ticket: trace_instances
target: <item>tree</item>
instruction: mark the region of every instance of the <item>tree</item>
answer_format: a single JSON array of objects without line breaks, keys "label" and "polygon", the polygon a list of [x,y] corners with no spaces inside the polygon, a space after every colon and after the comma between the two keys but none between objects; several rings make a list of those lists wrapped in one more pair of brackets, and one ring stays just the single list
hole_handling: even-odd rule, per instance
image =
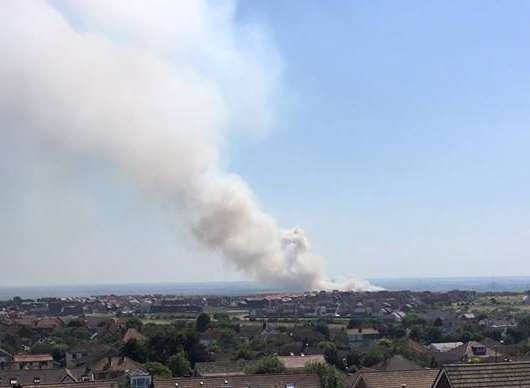
[{"label": "tree", "polygon": [[362,355],[361,360],[361,365],[366,367],[370,367],[384,360],[385,356],[384,352],[380,349],[376,348],[370,350],[366,353]]},{"label": "tree", "polygon": [[143,363],[147,361],[147,350],[146,346],[142,343],[134,339],[131,339],[122,346],[120,350],[120,355],[128,357],[137,362]]},{"label": "tree", "polygon": [[317,321],[315,326],[315,330],[320,333],[327,339],[331,338],[330,337],[330,333],[329,328],[326,322],[321,320]]},{"label": "tree", "polygon": [[210,317],[207,313],[202,313],[198,315],[196,322],[196,330],[199,332],[204,332],[209,328],[211,321]]},{"label": "tree", "polygon": [[126,330],[130,328],[133,328],[139,331],[140,332],[142,331],[143,325],[142,321],[138,318],[136,317],[132,317],[128,319],[124,326]]},{"label": "tree", "polygon": [[238,348],[240,344],[240,340],[239,337],[235,331],[231,329],[218,329],[219,335],[218,343],[221,348],[226,351],[230,351]]},{"label": "tree", "polygon": [[268,355],[258,360],[250,369],[250,374],[267,374],[280,373],[285,371],[285,368],[278,358],[272,355]]},{"label": "tree", "polygon": [[241,345],[235,357],[236,360],[240,359],[247,360],[252,360],[255,358],[256,354],[250,348],[248,344],[244,344],[242,345]]},{"label": "tree", "polygon": [[182,330],[170,325],[155,329],[146,325],[145,330],[144,330],[147,336],[147,347],[149,361],[157,361],[166,364],[169,357],[183,350],[189,354],[190,350],[199,343],[196,331],[188,329]]},{"label": "tree", "polygon": [[74,319],[67,323],[69,324],[65,325],[70,328],[79,328],[84,326],[84,324],[81,320],[77,319]]},{"label": "tree", "polygon": [[328,363],[332,365],[337,365],[339,362],[339,358],[337,349],[336,345],[332,342],[326,341],[324,341],[319,344],[320,349],[322,349],[324,353],[325,358]]},{"label": "tree", "polygon": [[31,338],[32,334],[32,330],[25,326],[21,326],[17,333],[19,337],[26,338]]},{"label": "tree", "polygon": [[314,362],[310,362],[304,368],[305,372],[310,374],[314,373],[318,375],[320,380],[320,384],[321,388],[344,388],[344,383],[336,369],[324,363]]},{"label": "tree", "polygon": [[171,375],[171,370],[166,366],[158,362],[149,362],[144,364],[144,367],[151,375],[166,378],[170,378],[172,374]]},{"label": "tree", "polygon": [[184,352],[180,351],[168,359],[168,366],[171,371],[175,377],[188,375],[191,368],[190,363],[187,358]]},{"label": "tree", "polygon": [[423,325],[425,324],[425,320],[420,316],[416,313],[409,313],[403,318],[401,322],[403,327],[408,328],[414,325]]},{"label": "tree", "polygon": [[10,334],[6,334],[3,338],[2,343],[2,347],[7,351],[10,353],[14,353],[17,351],[18,347],[19,338]]}]

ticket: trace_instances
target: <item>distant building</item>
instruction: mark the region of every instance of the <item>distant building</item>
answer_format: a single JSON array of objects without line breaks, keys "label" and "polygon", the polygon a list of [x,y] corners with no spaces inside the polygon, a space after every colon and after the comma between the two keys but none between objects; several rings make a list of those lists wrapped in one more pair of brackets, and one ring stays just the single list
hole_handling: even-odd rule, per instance
[{"label": "distant building", "polygon": [[131,371],[145,371],[140,363],[138,363],[127,357],[107,357],[100,360],[94,364],[94,371],[96,379],[101,380],[110,379],[114,379],[119,378],[125,375]]},{"label": "distant building", "polygon": [[49,354],[15,354],[13,358],[12,369],[19,370],[30,370],[49,369],[53,369],[53,357]]},{"label": "distant building", "polygon": [[239,360],[235,361],[231,360],[224,361],[204,362],[197,362],[195,365],[195,375],[204,377],[232,376],[245,375],[245,369],[248,364],[248,361]]},{"label": "distant building", "polygon": [[407,359],[401,355],[397,354],[371,367],[371,369],[382,371],[389,371],[410,370],[423,369],[421,366],[412,361]]},{"label": "distant building", "polygon": [[463,342],[446,342],[444,343],[432,343],[428,346],[432,351],[441,352],[447,352],[452,350],[464,344]]},{"label": "distant building", "polygon": [[146,339],[144,335],[140,333],[137,329],[133,328],[129,328],[126,332],[122,338],[122,343],[127,343],[128,341],[135,340],[138,342],[145,342]]},{"label": "distant building", "polygon": [[476,360],[482,362],[494,362],[505,357],[500,353],[499,349],[493,349],[479,342],[474,341],[470,341],[464,344],[456,342],[452,343],[440,343],[428,345],[431,350],[431,355],[436,365],[442,365],[464,361]]},{"label": "distant building", "polygon": [[116,355],[116,350],[106,344],[88,343],[90,344],[81,345],[74,347],[65,352],[66,368],[72,368],[84,366],[85,367],[93,367],[96,362],[107,357]]},{"label": "distant building", "polygon": [[0,369],[4,369],[9,367],[12,363],[13,359],[13,357],[11,354],[6,351],[2,349],[0,349]]},{"label": "distant building", "polygon": [[364,342],[372,340],[376,340],[380,338],[380,333],[377,329],[373,328],[363,328],[359,327],[359,328],[348,329],[347,334],[350,342]]}]

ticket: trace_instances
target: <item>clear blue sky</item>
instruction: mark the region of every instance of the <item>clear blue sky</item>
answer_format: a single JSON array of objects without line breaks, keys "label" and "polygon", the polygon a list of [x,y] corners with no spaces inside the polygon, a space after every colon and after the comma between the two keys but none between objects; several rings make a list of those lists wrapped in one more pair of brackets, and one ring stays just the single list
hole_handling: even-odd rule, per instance
[{"label": "clear blue sky", "polygon": [[250,1],[240,3],[238,17],[243,21],[258,22],[266,26],[284,59],[285,69],[281,111],[273,135],[262,142],[238,142],[231,152],[232,168],[248,179],[265,206],[285,224],[300,224],[306,228],[316,248],[328,258],[330,272],[335,275],[352,271],[364,276],[417,276],[530,274],[530,90],[530,6],[527,2],[467,1],[428,2],[424,1],[330,1]]}]

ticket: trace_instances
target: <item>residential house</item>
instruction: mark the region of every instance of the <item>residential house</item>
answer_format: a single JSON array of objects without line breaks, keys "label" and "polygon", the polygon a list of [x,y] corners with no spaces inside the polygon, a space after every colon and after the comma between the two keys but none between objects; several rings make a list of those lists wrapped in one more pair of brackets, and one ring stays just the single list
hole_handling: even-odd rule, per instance
[{"label": "residential house", "polygon": [[118,352],[110,346],[105,344],[90,343],[71,348],[65,352],[66,367],[71,368],[83,366],[92,367],[95,363],[103,358],[110,356],[115,356]]},{"label": "residential house", "polygon": [[152,376],[148,372],[141,370],[131,370],[126,373],[126,378],[127,384],[126,384],[128,388],[152,388]]},{"label": "residential house", "polygon": [[530,387],[530,362],[503,362],[501,363],[456,364],[444,366],[440,371],[432,387],[435,388],[459,388],[478,387],[499,388],[514,387],[523,388]]},{"label": "residential house", "polygon": [[443,343],[432,343],[427,347],[430,349],[435,352],[447,352],[452,350],[464,344],[463,342],[445,342]]},{"label": "residential house", "polygon": [[0,348],[0,370],[7,368],[11,365],[13,361],[13,357],[11,354],[4,350]]},{"label": "residential house", "polygon": [[376,340],[380,338],[380,333],[377,329],[373,328],[364,328],[360,327],[358,328],[348,329],[346,332],[348,336],[350,342],[354,343],[357,342],[366,342],[372,340]]},{"label": "residential house", "polygon": [[196,377],[169,379],[154,379],[154,388],[247,388],[251,387],[268,388],[320,388],[320,382],[318,376],[315,374],[294,373],[296,374],[275,374],[255,375],[233,376],[205,377]]},{"label": "residential house", "polygon": [[463,361],[472,361],[491,362],[504,359],[504,355],[497,348],[493,349],[481,343],[474,341],[470,341],[464,344],[462,343],[444,343],[432,344],[429,346],[432,351],[431,353],[433,360],[436,365],[441,365]]},{"label": "residential house", "polygon": [[53,359],[52,355],[48,354],[15,354],[11,365],[11,369],[19,370],[30,369],[28,370],[53,369]]},{"label": "residential house", "polygon": [[[56,383],[48,384],[34,383],[36,384],[28,384],[23,386],[25,388],[55,388],[59,387],[64,388],[121,388],[119,381],[113,380],[109,381],[84,382],[69,383],[71,382],[60,383],[60,385]],[[17,388],[20,388],[21,386],[17,386]],[[10,385],[11,388],[13,387]]]},{"label": "residential house", "polygon": [[115,379],[123,376],[128,372],[133,370],[138,371],[145,371],[141,364],[127,357],[120,357],[116,356],[114,357],[107,357],[103,358],[95,363],[93,368],[96,380]]},{"label": "residential house", "polygon": [[239,360],[235,361],[231,360],[222,360],[224,361],[204,362],[197,362],[195,365],[195,369],[194,373],[196,376],[207,377],[230,376],[244,375],[246,367],[248,366],[248,362],[243,360]]},{"label": "residential house", "polygon": [[49,333],[55,330],[64,326],[64,323],[60,318],[56,317],[45,317],[34,322],[34,326],[33,329],[41,332],[48,333]]},{"label": "residential house", "polygon": [[138,342],[145,342],[146,339],[144,335],[140,333],[137,329],[133,328],[129,328],[123,336],[122,339],[122,343],[126,343],[131,340],[135,340]]},{"label": "residential house", "polygon": [[416,369],[414,370],[386,371],[380,371],[362,370],[356,374],[355,374],[351,388],[427,388],[431,388],[439,372],[437,369]]},{"label": "residential house", "polygon": [[25,369],[19,370],[8,370],[0,371],[0,387],[7,386],[21,386],[47,384],[63,384],[81,382],[94,382],[94,374],[89,370],[85,368],[70,369],[62,368],[55,368],[53,369],[29,370]]},{"label": "residential house", "polygon": [[397,354],[371,367],[371,369],[382,371],[388,371],[409,370],[422,369],[422,367],[414,362],[402,356],[402,355]]}]

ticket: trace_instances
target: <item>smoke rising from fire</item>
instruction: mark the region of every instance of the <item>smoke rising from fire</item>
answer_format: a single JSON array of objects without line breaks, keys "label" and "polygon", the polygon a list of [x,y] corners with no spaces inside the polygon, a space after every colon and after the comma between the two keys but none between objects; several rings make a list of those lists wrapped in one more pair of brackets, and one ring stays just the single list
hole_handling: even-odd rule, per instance
[{"label": "smoke rising from fire", "polygon": [[7,1],[0,4],[0,48],[4,59],[0,63],[0,117],[6,132],[16,127],[19,135],[33,139],[41,145],[66,154],[89,154],[113,163],[132,181],[156,199],[173,203],[180,214],[185,214],[195,238],[210,249],[218,252],[237,269],[257,280],[296,289],[346,288],[360,290],[372,287],[366,282],[354,280],[341,283],[326,282],[322,274],[321,259],[312,253],[307,239],[302,229],[282,230],[272,217],[261,210],[251,191],[240,177],[223,170],[220,152],[227,135],[232,131],[263,133],[270,126],[272,105],[281,70],[281,60],[259,27],[237,25],[234,20],[234,5],[230,3],[184,2],[97,1],[62,3],[60,11],[48,2]]}]

